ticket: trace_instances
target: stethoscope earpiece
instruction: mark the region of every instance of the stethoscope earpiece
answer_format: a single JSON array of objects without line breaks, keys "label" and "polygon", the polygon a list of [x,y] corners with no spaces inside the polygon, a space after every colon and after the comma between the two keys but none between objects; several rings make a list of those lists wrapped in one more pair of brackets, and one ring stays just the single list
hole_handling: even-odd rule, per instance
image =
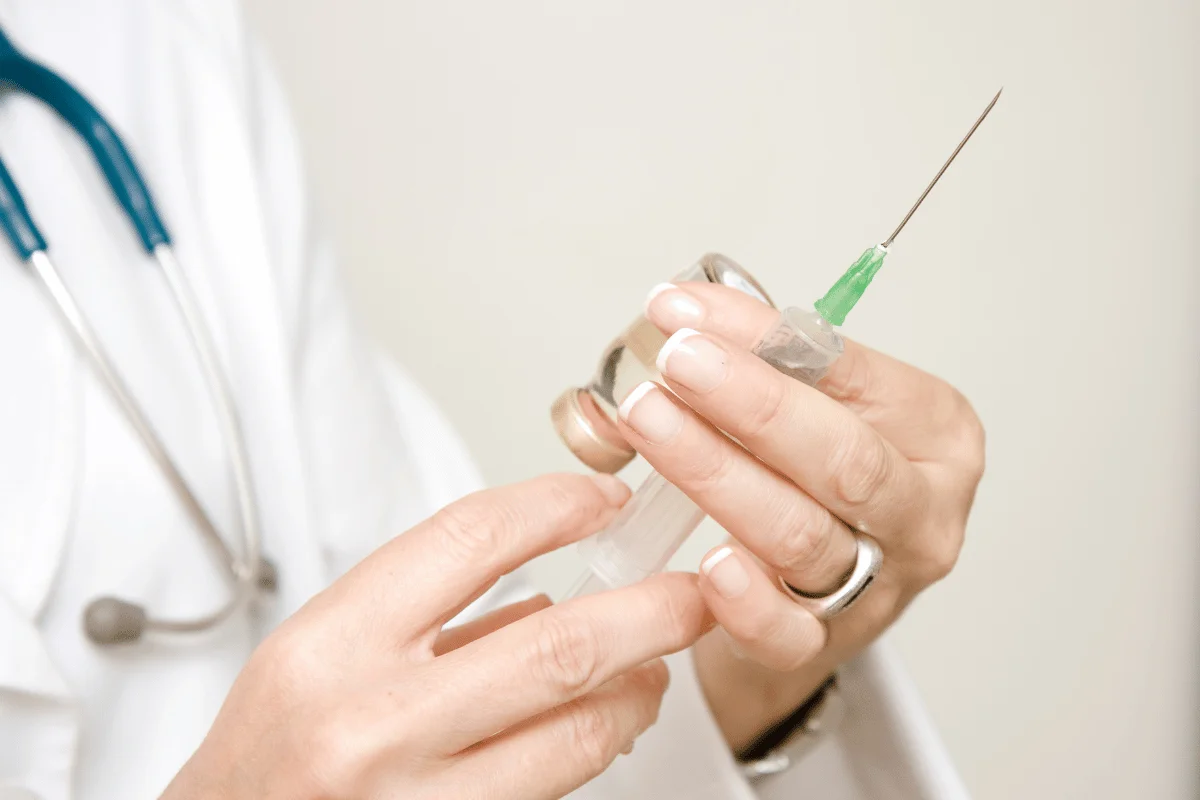
[{"label": "stethoscope earpiece", "polygon": [[84,629],[89,639],[94,643],[103,646],[137,642],[147,628],[147,615],[144,607],[113,597],[100,597],[88,604],[84,616]]}]

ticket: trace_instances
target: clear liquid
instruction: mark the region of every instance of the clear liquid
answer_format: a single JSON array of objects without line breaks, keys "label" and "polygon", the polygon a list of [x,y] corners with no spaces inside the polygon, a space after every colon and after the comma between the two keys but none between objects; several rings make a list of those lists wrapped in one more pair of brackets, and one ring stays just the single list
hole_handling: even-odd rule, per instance
[{"label": "clear liquid", "polygon": [[586,388],[598,405],[610,418],[615,420],[619,401],[625,397],[638,385],[646,381],[661,382],[662,377],[655,364],[657,354],[667,339],[654,325],[644,318],[640,318],[610,345],[592,382]]},{"label": "clear liquid", "polygon": [[[585,388],[600,409],[612,420],[616,419],[618,403],[643,381],[661,382],[662,377],[655,364],[657,355],[668,338],[643,316],[639,317],[607,348],[593,381]],[[724,284],[769,303],[770,299],[753,278],[733,261],[716,254],[710,254],[672,278],[673,283],[707,282]]]},{"label": "clear liquid", "polygon": [[[571,400],[586,420],[579,426],[586,429],[586,438],[597,439],[606,444],[616,453],[627,452],[628,448],[616,425],[619,403],[637,386],[645,381],[662,382],[662,377],[654,363],[667,338],[643,316],[639,315],[606,349],[595,374],[590,383]],[[709,282],[729,286],[770,304],[770,299],[754,278],[734,262],[718,254],[709,254],[671,279],[676,284]],[[585,456],[579,455],[587,463],[591,463]],[[598,470],[605,467],[593,464]]]}]

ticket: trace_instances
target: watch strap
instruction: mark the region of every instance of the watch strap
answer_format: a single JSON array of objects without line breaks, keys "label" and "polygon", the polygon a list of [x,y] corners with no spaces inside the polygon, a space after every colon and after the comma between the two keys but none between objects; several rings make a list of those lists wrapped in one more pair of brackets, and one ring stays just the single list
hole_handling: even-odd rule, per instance
[{"label": "watch strap", "polygon": [[835,728],[844,715],[844,700],[840,695],[836,674],[829,678],[798,708],[782,720],[769,728],[737,755],[742,765],[743,773],[748,779],[753,780],[783,772],[799,761],[813,749],[831,729]]}]

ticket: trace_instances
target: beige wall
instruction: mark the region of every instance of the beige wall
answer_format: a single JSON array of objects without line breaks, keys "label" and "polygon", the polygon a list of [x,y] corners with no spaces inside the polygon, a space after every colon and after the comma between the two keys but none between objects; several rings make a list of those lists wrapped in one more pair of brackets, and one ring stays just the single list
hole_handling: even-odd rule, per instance
[{"label": "beige wall", "polygon": [[[989,464],[960,568],[908,613],[894,635],[973,791],[980,799],[1194,797],[1197,766],[1195,663],[1200,360],[1200,263],[1192,240],[1200,211],[1200,72],[1195,44],[1200,15],[1195,2],[1030,0],[991,3],[656,0],[393,2],[362,0],[248,0],[249,10],[281,69],[361,307],[378,335],[429,388],[465,434],[491,480],[502,482],[573,465],[550,431],[545,409],[562,387],[586,378],[604,342],[638,309],[645,289],[712,249],[741,260],[786,302],[809,302],[865,246],[884,236],[998,85],[1007,87],[994,115],[901,239],[875,289],[848,326],[849,333],[946,377],[972,397],[990,431]],[[562,589],[576,565],[562,555],[537,565],[548,588]],[[689,568],[716,532],[708,530],[678,563]]]}]

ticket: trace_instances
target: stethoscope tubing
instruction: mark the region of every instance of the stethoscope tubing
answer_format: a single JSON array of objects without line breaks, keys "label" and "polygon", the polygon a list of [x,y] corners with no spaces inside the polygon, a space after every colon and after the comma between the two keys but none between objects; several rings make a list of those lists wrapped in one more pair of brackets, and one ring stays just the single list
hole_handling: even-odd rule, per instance
[{"label": "stethoscope tubing", "polygon": [[[232,405],[223,381],[216,385],[205,375],[211,393],[224,399],[216,404],[232,463],[236,464],[239,502],[241,507],[243,541],[248,558],[244,564],[237,558],[196,496],[144,411],[115,366],[109,354],[66,285],[46,251],[33,252],[28,263],[48,294],[62,321],[72,334],[77,346],[144,445],[209,546],[225,567],[232,580],[232,591],[226,601],[216,609],[193,619],[168,620],[146,617],[145,629],[179,632],[199,632],[215,626],[233,614],[254,590],[260,561],[256,525],[245,525],[247,519],[254,520],[257,513],[251,486],[241,480],[248,472],[236,415],[228,418]],[[172,259],[167,258],[176,277],[167,281],[178,304],[195,308],[191,294],[180,289],[188,285]],[[191,333],[198,352],[210,342],[202,325],[197,333],[190,317],[186,322]],[[230,447],[229,436],[237,442]]]},{"label": "stethoscope tubing", "polygon": [[155,258],[159,263],[184,322],[197,358],[205,375],[205,383],[212,399],[228,456],[242,522],[241,530],[243,561],[231,555],[227,560],[231,572],[244,583],[252,585],[260,579],[262,546],[257,503],[241,421],[225,371],[221,367],[213,338],[192,288],[170,245],[160,244],[154,248]]},{"label": "stethoscope tubing", "polygon": [[170,236],[134,160],[116,132],[95,106],[59,74],[23,55],[0,30],[0,85],[35,96],[55,111],[87,144],[116,198],[131,223],[146,253],[158,262],[183,321],[214,408],[235,491],[240,522],[241,558],[233,551],[193,491],[48,255],[48,246],[8,169],[0,158],[0,226],[18,256],[41,283],[78,348],[123,413],[233,583],[230,595],[218,608],[193,618],[169,620],[149,616],[143,607],[115,597],[96,598],[84,613],[84,627],[91,639],[101,645],[137,640],[147,630],[190,632],[207,630],[228,618],[261,589],[273,589],[276,578],[273,566],[263,557],[259,513],[244,433],[231,389],[200,306],[172,248]]}]

